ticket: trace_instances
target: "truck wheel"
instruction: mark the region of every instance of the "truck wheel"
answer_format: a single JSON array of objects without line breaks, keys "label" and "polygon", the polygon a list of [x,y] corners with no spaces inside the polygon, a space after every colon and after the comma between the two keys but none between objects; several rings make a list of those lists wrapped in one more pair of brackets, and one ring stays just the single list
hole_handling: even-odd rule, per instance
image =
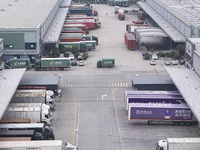
[{"label": "truck wheel", "polygon": [[174,125],[177,126],[180,124],[177,122],[173,122]]}]

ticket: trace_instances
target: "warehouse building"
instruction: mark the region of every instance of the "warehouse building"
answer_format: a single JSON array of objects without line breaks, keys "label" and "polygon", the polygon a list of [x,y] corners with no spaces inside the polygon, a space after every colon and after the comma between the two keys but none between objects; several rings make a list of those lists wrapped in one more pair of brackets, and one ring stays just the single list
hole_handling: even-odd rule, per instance
[{"label": "warehouse building", "polygon": [[60,32],[70,5],[72,0],[50,0],[52,1],[46,0],[34,0],[34,2],[30,0],[9,0],[11,1],[4,0],[0,0],[0,16],[1,20],[0,29],[0,38],[3,38],[4,42],[4,51],[5,59],[8,60],[12,58],[29,58],[33,63],[36,58],[41,56],[46,45],[51,44],[49,45],[55,44],[58,40]]}]

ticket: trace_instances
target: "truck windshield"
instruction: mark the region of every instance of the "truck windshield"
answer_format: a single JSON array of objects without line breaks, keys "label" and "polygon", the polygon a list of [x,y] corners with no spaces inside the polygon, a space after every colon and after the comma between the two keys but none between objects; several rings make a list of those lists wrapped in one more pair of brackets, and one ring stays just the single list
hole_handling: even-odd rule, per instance
[{"label": "truck windshield", "polygon": [[156,150],[164,150],[164,148],[159,146],[160,145],[157,145]]}]

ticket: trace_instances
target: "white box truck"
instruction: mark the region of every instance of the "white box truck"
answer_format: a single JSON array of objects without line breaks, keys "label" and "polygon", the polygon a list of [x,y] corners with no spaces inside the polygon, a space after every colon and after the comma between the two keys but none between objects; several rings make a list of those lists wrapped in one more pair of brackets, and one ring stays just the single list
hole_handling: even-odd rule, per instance
[{"label": "white box truck", "polygon": [[43,90],[17,90],[14,95],[11,101],[13,103],[44,103],[50,106],[52,110],[53,108],[54,110],[55,104],[54,94],[53,91],[47,90],[49,91]]},{"label": "white box truck", "polygon": [[30,118],[30,120],[34,120],[32,121],[46,123],[47,125],[51,125],[52,115],[50,111],[49,110],[50,107],[48,105],[41,103],[11,103],[7,108],[7,109],[4,114],[3,119],[6,118]]},{"label": "white box truck", "polygon": [[0,149],[18,150],[62,150],[62,141],[60,140],[52,140],[50,141],[46,140],[42,140],[40,141],[4,141],[0,142]]},{"label": "white box truck", "polygon": [[167,138],[167,140],[159,140],[157,146],[156,150],[199,150],[200,148],[200,138]]}]

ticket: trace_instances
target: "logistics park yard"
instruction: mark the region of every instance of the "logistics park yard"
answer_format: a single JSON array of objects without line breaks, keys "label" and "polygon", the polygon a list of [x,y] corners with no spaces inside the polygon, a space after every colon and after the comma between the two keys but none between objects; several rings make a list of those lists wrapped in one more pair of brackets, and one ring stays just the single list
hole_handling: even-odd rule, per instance
[{"label": "logistics park yard", "polygon": [[[36,72],[32,70],[26,72],[26,74],[58,74],[60,78],[59,88],[62,88],[62,97],[57,99],[51,127],[54,129],[55,139],[66,141],[78,146],[79,150],[155,150],[158,140],[170,137],[200,137],[200,130],[196,125],[188,126],[176,126],[164,124],[160,124],[148,125],[147,121],[132,121],[128,120],[128,114],[125,109],[124,98],[124,90],[134,90],[131,84],[131,77],[143,75],[167,75],[163,61],[163,58],[158,58],[156,65],[150,65],[148,60],[143,60],[142,53],[140,49],[132,50],[127,49],[124,40],[124,35],[126,31],[126,25],[138,20],[137,13],[130,14],[126,14],[125,20],[119,20],[117,16],[114,13],[114,6],[103,4],[92,4],[93,8],[99,13],[98,17],[101,22],[101,28],[95,30],[91,30],[90,34],[99,37],[99,43],[95,50],[89,52],[89,58],[84,62],[86,66],[71,66],[71,68],[65,71],[44,71]],[[96,62],[103,58],[115,58],[115,67],[111,68],[96,68]],[[159,38],[151,38],[146,40],[159,45]],[[129,9],[136,8],[136,6],[132,5],[122,9]],[[170,65],[169,67],[185,67],[180,65]]]}]

